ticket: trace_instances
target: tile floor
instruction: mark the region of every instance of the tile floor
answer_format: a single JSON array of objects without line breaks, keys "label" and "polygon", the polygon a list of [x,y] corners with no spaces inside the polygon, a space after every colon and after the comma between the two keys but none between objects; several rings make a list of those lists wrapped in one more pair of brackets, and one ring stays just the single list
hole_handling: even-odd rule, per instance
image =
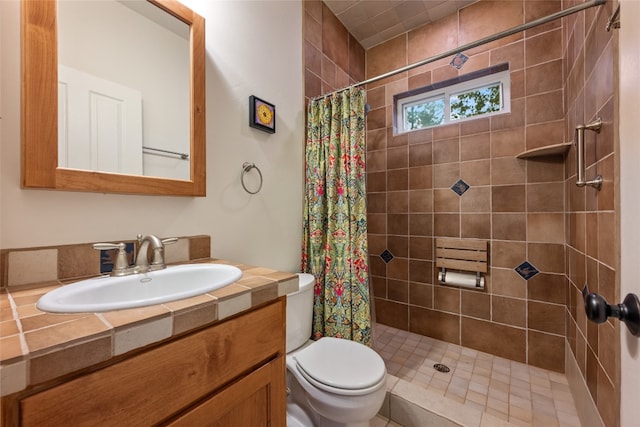
[{"label": "tile floor", "polygon": [[[491,414],[493,419],[499,419],[517,426],[580,427],[580,423],[566,377],[562,374],[502,358],[478,351],[426,337],[377,323],[374,332],[374,347],[385,361],[389,374],[440,395],[468,407],[475,407],[483,413]],[[398,426],[394,422],[378,417],[372,425],[381,426]],[[436,363],[443,364],[451,369],[447,374],[433,369]]]}]

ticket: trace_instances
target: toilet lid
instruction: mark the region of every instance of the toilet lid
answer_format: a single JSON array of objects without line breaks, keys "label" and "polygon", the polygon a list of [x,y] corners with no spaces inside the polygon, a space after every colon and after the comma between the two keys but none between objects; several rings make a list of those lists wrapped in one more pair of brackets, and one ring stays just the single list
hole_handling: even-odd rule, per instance
[{"label": "toilet lid", "polygon": [[383,359],[373,350],[365,345],[348,340],[329,337],[323,337],[294,355],[297,365],[307,378],[316,382],[332,388],[348,390],[358,390],[367,389],[378,385],[386,377],[386,370]]}]

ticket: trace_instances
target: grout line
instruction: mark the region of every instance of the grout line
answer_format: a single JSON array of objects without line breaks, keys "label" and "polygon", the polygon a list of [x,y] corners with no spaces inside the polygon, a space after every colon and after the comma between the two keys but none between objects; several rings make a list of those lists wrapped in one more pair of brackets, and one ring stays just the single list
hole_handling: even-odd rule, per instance
[{"label": "grout line", "polygon": [[[379,324],[376,324],[378,340],[374,344],[374,348],[381,353],[388,367],[393,363],[393,370],[389,374],[458,402],[474,408],[480,408],[486,413],[496,416],[500,412],[505,420],[518,423],[545,424],[555,421],[560,425],[566,425],[566,420],[578,419],[577,414],[571,393],[553,393],[552,388],[567,387],[566,377],[562,374],[495,356],[490,354]],[[434,370],[431,375],[424,371],[426,361],[447,364],[451,370],[447,375]],[[541,406],[539,401],[541,396],[547,398],[552,404]],[[404,359],[397,358],[399,353],[405,355]],[[486,382],[486,387],[478,381]],[[388,348],[392,345],[398,345],[394,348]]]}]

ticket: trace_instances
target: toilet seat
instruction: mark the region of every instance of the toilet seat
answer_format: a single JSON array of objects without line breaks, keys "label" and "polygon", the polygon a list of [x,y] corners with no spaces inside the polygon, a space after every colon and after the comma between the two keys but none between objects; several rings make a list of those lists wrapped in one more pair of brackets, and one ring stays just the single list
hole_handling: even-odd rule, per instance
[{"label": "toilet seat", "polygon": [[375,351],[362,344],[343,339],[328,337],[324,337],[296,353],[293,357],[299,372],[303,377],[317,388],[334,394],[350,396],[365,395],[378,389],[385,384],[386,370],[383,360]]}]

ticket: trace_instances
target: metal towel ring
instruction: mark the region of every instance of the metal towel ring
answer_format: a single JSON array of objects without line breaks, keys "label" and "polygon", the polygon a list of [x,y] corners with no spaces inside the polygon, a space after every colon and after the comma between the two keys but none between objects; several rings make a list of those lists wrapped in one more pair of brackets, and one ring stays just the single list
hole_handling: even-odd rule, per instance
[{"label": "metal towel ring", "polygon": [[[263,183],[263,179],[262,174],[259,168],[253,163],[246,162],[244,163],[243,164],[243,169],[241,175],[241,183],[243,188],[247,193],[252,194],[256,194],[261,190]],[[251,170],[251,169],[255,169],[258,173],[260,178],[260,184],[257,190],[255,191],[251,191],[247,188],[245,184],[244,179],[245,174]]]}]

